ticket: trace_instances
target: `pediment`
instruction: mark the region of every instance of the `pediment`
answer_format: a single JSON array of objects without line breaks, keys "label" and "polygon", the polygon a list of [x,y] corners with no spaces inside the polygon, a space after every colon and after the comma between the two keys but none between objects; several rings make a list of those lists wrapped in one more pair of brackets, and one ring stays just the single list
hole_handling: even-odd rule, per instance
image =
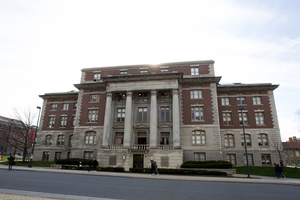
[{"label": "pediment", "polygon": [[135,128],[149,128],[149,124],[143,123],[137,123],[139,124],[135,124]]}]

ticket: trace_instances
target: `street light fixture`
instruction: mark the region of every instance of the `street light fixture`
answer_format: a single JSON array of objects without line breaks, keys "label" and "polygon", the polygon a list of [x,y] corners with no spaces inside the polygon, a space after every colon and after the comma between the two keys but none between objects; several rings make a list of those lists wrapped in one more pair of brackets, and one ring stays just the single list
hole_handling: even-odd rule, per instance
[{"label": "street light fixture", "polygon": [[30,157],[30,162],[28,167],[32,167],[32,164],[31,166],[33,157],[34,147],[36,142],[36,138],[38,129],[39,121],[41,109],[41,107],[37,106],[37,109],[39,109],[39,113],[37,121],[36,130],[34,135],[34,139],[32,145],[32,149]]},{"label": "street light fixture", "polygon": [[249,165],[248,160],[247,145],[245,133],[244,122],[243,114],[243,110],[247,109],[245,107],[241,107],[240,110],[241,110],[241,114],[243,127],[244,143],[245,149],[246,159],[247,167],[247,171],[248,177],[246,178],[251,178],[249,172]]}]

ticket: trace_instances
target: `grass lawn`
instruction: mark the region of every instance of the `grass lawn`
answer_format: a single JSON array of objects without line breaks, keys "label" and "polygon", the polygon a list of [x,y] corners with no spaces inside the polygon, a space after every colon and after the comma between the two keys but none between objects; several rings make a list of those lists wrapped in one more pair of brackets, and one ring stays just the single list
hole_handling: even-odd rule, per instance
[{"label": "grass lawn", "polygon": [[[274,167],[263,167],[249,166],[249,171],[250,175],[268,176],[275,177],[274,171]],[[283,174],[288,178],[296,178],[300,179],[300,168],[291,168],[285,167],[284,170]],[[247,174],[247,168],[246,166],[244,167],[235,167],[237,175],[238,174]]]},{"label": "grass lawn", "polygon": [[[51,167],[51,164],[55,164],[54,160],[53,162],[45,161],[32,161],[32,166],[35,167]],[[18,161],[16,163],[15,161],[15,166],[29,166],[29,161],[24,162]],[[8,165],[8,162],[0,162],[0,164]]]}]

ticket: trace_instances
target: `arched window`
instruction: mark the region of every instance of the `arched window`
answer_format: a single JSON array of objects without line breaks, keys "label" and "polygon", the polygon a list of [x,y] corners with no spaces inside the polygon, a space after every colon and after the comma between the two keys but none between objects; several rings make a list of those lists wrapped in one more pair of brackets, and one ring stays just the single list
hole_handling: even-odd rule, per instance
[{"label": "arched window", "polygon": [[52,143],[52,135],[46,135],[45,142],[46,145],[51,145]]},{"label": "arched window", "polygon": [[263,133],[259,133],[261,134],[258,134],[258,145],[261,146],[269,146],[268,139],[268,135]]},{"label": "arched window", "polygon": [[96,144],[96,133],[92,131],[88,131],[90,132],[86,132],[85,135],[85,144]]},{"label": "arched window", "polygon": [[64,135],[58,135],[57,140],[57,145],[64,145],[65,137]]},{"label": "arched window", "polygon": [[[251,139],[251,135],[249,134],[245,134],[246,141],[247,145],[248,146],[252,146]],[[242,133],[241,135],[241,144],[243,147],[245,142],[244,141],[244,136]]]},{"label": "arched window", "polygon": [[234,139],[234,135],[232,134],[225,134],[224,137],[224,143],[225,147],[234,147],[235,146]]},{"label": "arched window", "polygon": [[192,144],[195,145],[201,145],[206,144],[206,140],[205,131],[204,131],[196,130],[198,131],[193,131],[192,134]]},{"label": "arched window", "polygon": [[73,134],[69,136],[69,146],[72,146],[73,140]]}]

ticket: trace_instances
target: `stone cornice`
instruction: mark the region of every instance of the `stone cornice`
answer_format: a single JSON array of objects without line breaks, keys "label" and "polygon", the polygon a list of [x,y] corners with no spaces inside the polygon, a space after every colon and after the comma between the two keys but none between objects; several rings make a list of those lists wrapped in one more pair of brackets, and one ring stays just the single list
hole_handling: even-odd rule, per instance
[{"label": "stone cornice", "polygon": [[99,67],[89,68],[85,68],[80,71],[84,72],[90,71],[105,70],[122,70],[126,69],[145,68],[152,68],[170,66],[174,66],[193,65],[205,65],[214,64],[215,61],[211,60],[203,60],[199,61],[193,61],[175,62],[168,63],[152,64],[143,64],[129,65],[113,66]]},{"label": "stone cornice", "polygon": [[122,75],[115,75],[107,77],[103,77],[102,79],[104,83],[119,82],[126,82],[130,81],[131,82],[136,81],[140,81],[159,80],[163,80],[178,79],[180,83],[182,80],[183,74],[181,73],[171,73],[153,72],[149,72],[147,73],[141,73]]},{"label": "stone cornice", "polygon": [[46,93],[43,95],[39,95],[40,98],[44,99],[59,98],[77,98],[78,96],[78,91],[75,91],[73,92],[56,93]]},{"label": "stone cornice", "polygon": [[183,83],[219,83],[219,82],[221,78],[222,77],[195,77],[191,78],[185,78],[183,79]]},{"label": "stone cornice", "polygon": [[270,83],[263,83],[261,84],[241,84],[223,85],[218,85],[217,87],[217,91],[220,92],[240,91],[260,91],[264,90],[265,91],[270,90],[274,90],[280,86],[278,85],[273,85]]},{"label": "stone cornice", "polygon": [[103,82],[87,82],[89,83],[74,84],[74,86],[78,89],[83,89],[98,88],[105,88],[106,86],[107,85]]}]

